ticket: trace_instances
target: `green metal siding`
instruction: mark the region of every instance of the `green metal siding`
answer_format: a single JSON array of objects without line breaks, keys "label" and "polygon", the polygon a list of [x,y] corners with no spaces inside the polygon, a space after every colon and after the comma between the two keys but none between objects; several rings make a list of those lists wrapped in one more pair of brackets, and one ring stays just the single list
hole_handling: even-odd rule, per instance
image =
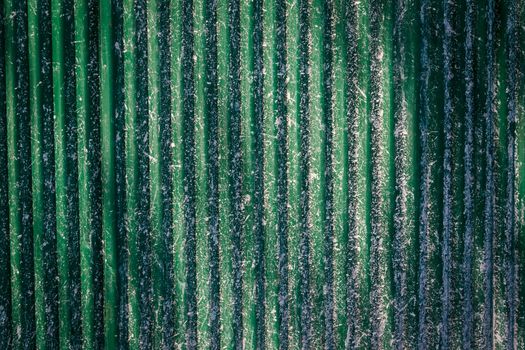
[{"label": "green metal siding", "polygon": [[1,0],[0,19],[0,349],[150,349],[299,349],[525,349],[525,4],[523,0],[399,0],[395,1],[287,0]]}]

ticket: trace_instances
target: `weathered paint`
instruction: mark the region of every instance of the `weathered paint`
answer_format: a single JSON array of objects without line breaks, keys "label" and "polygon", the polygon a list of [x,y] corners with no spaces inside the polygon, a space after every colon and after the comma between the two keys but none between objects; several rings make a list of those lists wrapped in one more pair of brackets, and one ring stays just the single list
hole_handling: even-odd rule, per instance
[{"label": "weathered paint", "polygon": [[477,348],[518,349],[525,345],[525,147],[525,5],[523,0],[440,0],[354,1],[332,0],[2,0],[0,26],[0,348],[215,349],[334,349]]}]

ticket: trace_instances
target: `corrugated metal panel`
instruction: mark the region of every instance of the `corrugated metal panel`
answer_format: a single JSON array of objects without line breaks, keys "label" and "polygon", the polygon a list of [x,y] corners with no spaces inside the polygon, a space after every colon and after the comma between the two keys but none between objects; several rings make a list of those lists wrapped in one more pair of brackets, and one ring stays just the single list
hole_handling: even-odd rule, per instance
[{"label": "corrugated metal panel", "polygon": [[463,349],[478,348],[525,348],[525,8],[523,0],[398,1],[288,0],[3,0],[0,24],[0,136],[0,348],[29,349],[256,348]]}]

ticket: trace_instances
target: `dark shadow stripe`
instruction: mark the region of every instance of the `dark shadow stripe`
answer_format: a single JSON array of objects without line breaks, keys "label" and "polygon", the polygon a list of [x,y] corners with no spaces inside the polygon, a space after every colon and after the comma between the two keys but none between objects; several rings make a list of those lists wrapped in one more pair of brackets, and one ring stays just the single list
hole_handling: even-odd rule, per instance
[{"label": "dark shadow stripe", "polygon": [[277,147],[276,154],[277,176],[277,223],[278,245],[278,274],[279,278],[278,287],[278,297],[279,305],[277,315],[277,321],[279,328],[279,345],[280,349],[288,349],[289,343],[288,335],[289,331],[289,295],[288,288],[289,284],[288,271],[288,178],[287,174],[288,168],[287,164],[288,148],[287,144],[288,128],[286,97],[286,71],[287,67],[286,56],[286,1],[282,0],[277,0],[275,6],[275,46],[274,50],[275,60],[275,68],[274,72],[275,76],[276,91],[274,93],[275,112],[276,138]]},{"label": "dark shadow stripe", "polygon": [[185,308],[186,316],[186,348],[191,349],[197,349],[197,311],[196,288],[196,192],[195,165],[195,118],[194,114],[195,102],[194,65],[193,59],[194,53],[193,20],[193,0],[183,0],[182,5],[182,102],[183,156],[183,181],[184,193],[183,212],[186,235],[185,245],[186,265],[186,283],[185,296],[186,304]]},{"label": "dark shadow stripe", "polygon": [[487,11],[487,22],[486,61],[487,92],[484,115],[485,123],[485,165],[486,179],[485,183],[483,220],[484,226],[483,261],[483,287],[484,295],[483,318],[483,346],[489,349],[493,348],[494,342],[494,322],[493,318],[494,314],[494,288],[493,284],[494,272],[494,234],[495,224],[494,220],[495,198],[495,186],[494,165],[495,161],[494,128],[495,89],[494,72],[494,36],[495,32],[494,27],[494,0],[488,0]]},{"label": "dark shadow stripe", "polygon": [[232,283],[233,299],[233,347],[240,350],[243,345],[243,325],[242,302],[243,295],[242,290],[243,283],[242,278],[242,223],[241,219],[243,210],[242,199],[242,167],[240,103],[241,99],[240,82],[240,9],[239,0],[230,0],[228,4],[229,56],[228,120],[228,137],[229,183],[229,193],[231,206],[230,211],[230,228],[232,247],[232,257],[233,279]]},{"label": "dark shadow stripe", "polygon": [[465,98],[466,104],[465,127],[465,139],[464,162],[465,166],[464,193],[464,217],[465,223],[463,239],[463,259],[462,272],[463,276],[462,329],[462,348],[465,350],[473,348],[474,317],[473,310],[473,281],[474,215],[473,189],[474,183],[474,166],[473,162],[474,152],[474,75],[473,48],[473,27],[474,5],[473,0],[467,0],[467,6],[465,16],[465,71],[464,75],[465,81]]},{"label": "dark shadow stripe", "polygon": [[324,131],[322,140],[325,164],[324,164],[325,188],[323,189],[324,209],[324,280],[323,297],[325,349],[335,349],[334,317],[334,226],[333,159],[333,102],[332,104],[333,94],[333,53],[332,48],[333,20],[332,16],[333,10],[333,2],[330,0],[324,2],[323,15],[323,39],[322,62],[323,71],[322,74],[322,107]]},{"label": "dark shadow stripe", "polygon": [[117,276],[118,291],[117,296],[118,320],[118,349],[128,349],[128,298],[127,294],[128,258],[128,245],[127,234],[125,226],[125,209],[126,205],[125,186],[125,142],[124,127],[125,123],[124,106],[124,73],[123,50],[123,0],[112,0],[112,15],[113,65],[113,82],[114,86],[113,90],[114,124],[114,151],[115,157],[114,161],[115,181],[115,205],[114,212],[116,223],[117,269],[115,272]]},{"label": "dark shadow stripe", "polygon": [[170,56],[170,46],[171,36],[169,19],[170,13],[170,0],[160,0],[158,8],[158,20],[159,76],[160,80],[159,103],[160,144],[161,180],[162,212],[161,235],[162,239],[158,258],[161,265],[162,276],[163,280],[160,292],[161,300],[161,315],[158,320],[162,330],[160,348],[170,348],[174,335],[174,301],[173,290],[174,286],[173,259],[173,232],[172,225],[173,201],[172,194],[173,190],[172,143],[171,106],[171,79]]},{"label": "dark shadow stripe", "polygon": [[429,107],[429,80],[430,76],[429,55],[429,31],[427,13],[429,5],[429,0],[422,0],[420,10],[420,19],[421,37],[420,66],[421,72],[420,77],[419,100],[419,145],[421,154],[420,163],[421,175],[420,182],[419,237],[418,297],[418,349],[423,350],[427,348],[427,317],[428,297],[427,283],[428,267],[428,244],[429,218],[428,218],[430,190],[430,180],[428,134],[428,125],[430,112]]},{"label": "dark shadow stripe", "polygon": [[359,303],[358,258],[359,236],[356,217],[358,204],[359,189],[357,185],[359,179],[358,166],[358,152],[354,151],[358,148],[360,142],[359,127],[359,104],[357,96],[359,89],[359,63],[358,40],[359,35],[358,28],[358,8],[354,1],[346,7],[346,24],[347,52],[346,81],[347,87],[346,100],[348,131],[349,138],[348,143],[349,150],[348,157],[349,170],[348,183],[349,198],[348,203],[349,232],[346,257],[347,293],[346,299],[347,335],[344,346],[348,349],[357,349],[359,341]]},{"label": "dark shadow stripe", "polygon": [[444,84],[444,135],[445,143],[444,148],[443,171],[443,220],[442,257],[443,269],[442,273],[443,285],[441,300],[442,305],[441,314],[440,343],[441,349],[446,350],[450,348],[450,333],[451,295],[451,277],[452,269],[451,242],[453,220],[452,215],[452,149],[453,145],[452,122],[453,105],[451,88],[453,75],[452,70],[452,41],[453,29],[451,4],[446,0],[443,3],[444,20],[443,31],[444,35],[443,44],[443,52],[444,62],[443,66]]},{"label": "dark shadow stripe", "polygon": [[516,174],[516,134],[517,112],[517,31],[516,10],[511,8],[514,2],[505,2],[508,6],[507,19],[505,37],[505,46],[507,77],[507,108],[508,112],[506,129],[507,131],[507,154],[508,164],[506,184],[507,191],[506,195],[505,232],[505,255],[504,253],[505,275],[506,337],[506,349],[509,350],[517,349],[517,300],[516,247],[517,243],[516,230],[516,219],[517,215],[516,206],[516,192],[515,188]]},{"label": "dark shadow stripe", "polygon": [[255,345],[256,349],[265,349],[266,344],[265,329],[266,314],[265,301],[265,241],[264,218],[264,138],[263,134],[264,128],[264,109],[263,90],[264,86],[263,59],[263,0],[254,0],[253,7],[254,24],[253,43],[253,48],[254,52],[253,59],[253,83],[254,123],[253,125],[254,137],[255,166],[254,171],[254,214],[255,258],[255,274],[256,282],[255,286],[256,320],[256,336]]},{"label": "dark shadow stripe", "polygon": [[309,179],[310,169],[310,128],[309,61],[309,5],[307,0],[299,0],[299,90],[300,150],[299,181],[300,195],[299,216],[300,238],[300,273],[298,306],[300,310],[300,341],[302,349],[310,349],[312,340],[311,318],[310,279],[311,279],[310,266],[310,229],[309,225],[310,207],[310,183]]},{"label": "dark shadow stripe", "polygon": [[205,99],[205,117],[207,125],[206,135],[207,145],[206,165],[207,169],[208,203],[207,213],[209,218],[208,225],[209,263],[210,303],[209,307],[210,343],[210,349],[215,350],[220,349],[220,269],[219,242],[219,161],[218,86],[217,63],[217,0],[208,0],[204,6],[206,44],[205,51],[205,67],[206,81],[204,89]]},{"label": "dark shadow stripe", "polygon": [[149,155],[148,90],[148,75],[147,64],[148,60],[147,37],[147,7],[146,0],[134,0],[135,18],[135,55],[136,62],[135,69],[136,99],[136,127],[138,166],[138,190],[139,194],[137,215],[139,247],[141,254],[139,261],[139,278],[141,286],[139,299],[140,321],[140,328],[139,343],[142,348],[150,348],[153,343],[153,316],[152,305],[150,301],[152,294],[151,269],[152,259],[150,236],[150,217],[149,213],[150,203],[150,178]]},{"label": "dark shadow stripe", "polygon": [[100,69],[99,64],[99,36],[98,32],[99,22],[99,4],[97,0],[88,0],[88,68],[89,110],[89,117],[91,120],[91,129],[90,138],[88,144],[88,155],[91,175],[89,181],[89,190],[91,194],[91,221],[93,260],[92,262],[94,304],[94,323],[93,328],[95,339],[95,346],[98,350],[103,348],[104,330],[103,316],[104,312],[103,307],[103,279],[99,276],[103,276],[103,260],[102,227],[102,209],[100,203],[102,194],[101,181],[101,160],[100,119],[100,78],[99,73]]},{"label": "dark shadow stripe", "polygon": [[[0,348],[7,348],[11,341],[11,326],[12,322],[11,313],[11,284],[10,261],[9,222],[9,212],[8,181],[1,181],[0,184],[0,285]],[[5,46],[6,19],[4,15],[4,10],[8,5],[2,4],[0,10],[0,111],[0,177],[4,179],[8,179],[8,156],[7,133],[6,94],[7,87],[6,80],[6,44]]]},{"label": "dark shadow stripe", "polygon": [[367,177],[370,184],[371,207],[370,212],[370,223],[371,227],[370,240],[370,275],[371,287],[369,296],[370,304],[370,346],[375,349],[380,349],[384,347],[387,310],[384,295],[388,293],[388,285],[385,281],[387,277],[386,273],[387,253],[386,247],[389,240],[386,216],[388,212],[385,210],[387,203],[385,192],[389,174],[383,169],[384,158],[388,155],[388,150],[384,150],[385,146],[386,133],[384,129],[384,119],[389,117],[384,111],[384,94],[388,93],[384,87],[385,72],[383,67],[385,56],[382,38],[384,15],[386,5],[376,2],[370,2],[370,71],[369,75],[370,87],[369,95],[370,101],[369,126],[370,130],[370,172]]}]

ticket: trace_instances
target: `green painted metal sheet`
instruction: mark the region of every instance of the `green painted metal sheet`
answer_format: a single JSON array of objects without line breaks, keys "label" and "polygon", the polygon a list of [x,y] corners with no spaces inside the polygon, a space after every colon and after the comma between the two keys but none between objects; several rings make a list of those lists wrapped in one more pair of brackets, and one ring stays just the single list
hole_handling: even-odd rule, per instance
[{"label": "green painted metal sheet", "polygon": [[524,0],[399,0],[393,1],[295,0],[1,0],[0,10],[0,349],[450,349],[524,349],[525,345],[525,4]]}]

